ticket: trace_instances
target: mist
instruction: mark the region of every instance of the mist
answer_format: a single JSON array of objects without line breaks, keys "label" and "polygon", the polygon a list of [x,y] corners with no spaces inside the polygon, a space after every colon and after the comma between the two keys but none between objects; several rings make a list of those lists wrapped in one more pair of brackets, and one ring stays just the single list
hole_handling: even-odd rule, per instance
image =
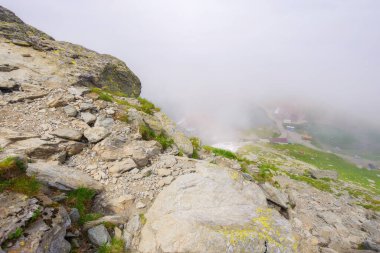
[{"label": "mist", "polygon": [[234,130],[249,126],[249,115],[253,106],[284,99],[302,106],[306,104],[318,107],[332,115],[336,114],[343,115],[374,125],[380,129],[380,28],[380,2],[376,0],[316,0],[306,1],[284,0],[234,0],[194,0],[190,1],[176,0],[85,0],[79,1],[63,0],[2,0],[0,4],[13,11],[26,22],[51,35],[56,39],[76,43],[99,52],[113,55],[123,60],[141,79],[143,88],[142,96],[150,99],[176,120],[185,119],[199,129],[202,137],[206,138],[210,135],[234,137]]}]

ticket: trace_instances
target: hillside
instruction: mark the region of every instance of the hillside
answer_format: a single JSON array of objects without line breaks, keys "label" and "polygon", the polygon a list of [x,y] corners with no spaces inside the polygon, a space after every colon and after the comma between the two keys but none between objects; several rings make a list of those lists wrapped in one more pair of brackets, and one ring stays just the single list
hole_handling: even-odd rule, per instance
[{"label": "hillside", "polygon": [[237,153],[203,145],[200,139],[185,135],[168,116],[155,105],[140,96],[141,84],[138,77],[121,61],[113,56],[103,55],[80,46],[55,40],[48,35],[26,24],[10,11],[0,5],[0,248],[0,252],[49,252],[53,253],[84,252],[138,252],[142,253],[161,252],[282,252],[328,253],[341,252],[363,253],[380,251],[380,216],[379,181],[370,182],[370,187],[345,178],[341,170],[330,170],[307,159],[315,155],[322,162],[325,154],[308,153],[307,157],[297,157],[298,151],[263,145],[242,147]]}]

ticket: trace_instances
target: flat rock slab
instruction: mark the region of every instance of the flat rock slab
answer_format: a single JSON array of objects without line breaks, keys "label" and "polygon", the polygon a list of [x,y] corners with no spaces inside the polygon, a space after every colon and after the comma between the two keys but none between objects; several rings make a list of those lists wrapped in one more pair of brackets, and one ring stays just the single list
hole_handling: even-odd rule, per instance
[{"label": "flat rock slab", "polygon": [[61,190],[69,190],[76,189],[80,187],[85,187],[90,188],[96,190],[100,190],[103,188],[101,184],[88,175],[83,172],[69,167],[47,163],[40,162],[36,163],[31,163],[28,165],[27,174],[30,175],[36,175],[37,179],[45,183],[50,186],[57,188]]},{"label": "flat rock slab", "polygon": [[65,139],[77,141],[81,140],[83,133],[80,131],[74,129],[66,128],[60,128],[51,133],[58,137]]},{"label": "flat rock slab", "polygon": [[139,252],[280,252],[284,253],[291,252],[297,252],[297,245],[293,236],[290,223],[275,210],[268,208],[265,196],[259,186],[251,182],[244,180],[239,172],[229,169],[220,167],[200,161],[196,166],[196,173],[180,176],[160,193],[146,215],[147,222],[141,232],[141,239],[138,248]]}]

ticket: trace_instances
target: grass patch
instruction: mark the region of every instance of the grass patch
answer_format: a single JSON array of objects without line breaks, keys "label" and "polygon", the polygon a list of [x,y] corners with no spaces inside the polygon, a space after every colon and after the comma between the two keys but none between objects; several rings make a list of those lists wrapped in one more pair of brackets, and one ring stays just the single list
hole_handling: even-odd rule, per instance
[{"label": "grass patch", "polygon": [[26,167],[24,163],[20,158],[16,157],[8,157],[0,161],[0,179],[9,179],[25,174],[26,168]]},{"label": "grass patch", "polygon": [[91,92],[95,93],[99,95],[99,99],[105,101],[109,102],[113,102],[113,97],[108,93],[99,88],[93,88],[92,87]]},{"label": "grass patch", "polygon": [[103,216],[100,214],[94,213],[90,213],[92,201],[96,193],[94,190],[82,187],[68,193],[67,204],[69,206],[73,208],[77,208],[79,212],[80,216],[79,223],[81,225],[89,221],[98,219],[99,218]]},{"label": "grass patch", "polygon": [[141,110],[146,113],[151,115],[155,112],[161,111],[160,110],[160,108],[156,107],[155,106],[155,105],[146,99],[141,97],[139,97],[137,98],[141,106],[140,105],[140,110]]},{"label": "grass patch", "polygon": [[364,187],[368,188],[369,184],[369,180],[373,180],[375,183],[375,187],[371,189],[380,194],[380,177],[377,177],[380,173],[376,171],[358,168],[357,166],[332,153],[329,153],[316,150],[298,144],[280,145],[273,144],[270,146],[277,150],[283,151],[288,155],[293,157],[299,160],[313,165],[321,169],[325,169],[336,170],[339,175],[339,179],[352,182],[360,185]]},{"label": "grass patch", "polygon": [[8,240],[13,240],[18,238],[21,237],[22,233],[23,235],[23,229],[19,227],[19,228],[16,229],[15,232],[11,233],[8,237]]},{"label": "grass patch", "polygon": [[142,111],[148,114],[152,115],[156,112],[160,112],[160,108],[156,107],[153,103],[148,100],[144,98],[140,97],[137,98],[139,105],[136,105],[132,104],[125,100],[116,98],[113,96],[128,98],[130,97],[127,94],[120,92],[111,91],[106,88],[101,89],[95,87],[91,89],[91,92],[95,93],[99,95],[99,99],[109,102],[114,102],[120,105],[124,105],[128,107],[129,108],[134,108],[139,111]]},{"label": "grass patch", "polygon": [[254,174],[252,175],[254,179],[260,183],[268,182],[272,182],[274,180],[272,180],[275,171],[279,171],[277,170],[279,169],[272,164],[267,163],[263,163],[259,165],[258,164],[259,172],[258,174]]},{"label": "grass patch", "polygon": [[30,177],[25,174],[26,166],[22,160],[16,157],[8,157],[0,161],[0,193],[6,190],[21,193],[29,196],[33,196],[39,193],[41,185],[34,177]]},{"label": "grass patch", "polygon": [[153,140],[156,136],[156,135],[153,129],[152,129],[148,126],[144,124],[141,124],[139,127],[139,132],[141,135],[143,140],[150,141],[148,140]]},{"label": "grass patch", "polygon": [[12,191],[24,194],[29,196],[33,196],[37,195],[41,187],[41,185],[35,178],[35,177],[22,176],[22,177],[15,178],[10,180],[10,184],[9,185],[6,189]]},{"label": "grass patch", "polygon": [[167,136],[162,133],[161,134],[155,137],[155,140],[160,143],[163,148],[163,150],[165,150],[174,144],[174,140],[171,138]]},{"label": "grass patch", "polygon": [[125,248],[125,244],[123,240],[122,239],[112,238],[110,244],[104,244],[98,249],[98,253],[122,253],[126,252]]},{"label": "grass patch", "polygon": [[361,206],[367,209],[372,210],[378,212],[380,212],[380,205],[362,204],[364,203],[356,203],[356,204]]},{"label": "grass patch", "polygon": [[129,121],[129,119],[128,114],[124,113],[120,115],[118,115],[117,114],[116,119],[123,122],[128,123]]},{"label": "grass patch", "polygon": [[171,138],[162,133],[160,135],[156,135],[156,133],[148,126],[144,124],[141,124],[139,127],[139,132],[141,135],[143,140],[149,141],[150,140],[155,140],[160,143],[163,148],[163,150],[165,150],[174,144],[174,140]]},{"label": "grass patch", "polygon": [[36,209],[38,210],[34,211],[30,220],[30,222],[33,222],[37,220],[41,215],[41,211],[40,209]]},{"label": "grass patch", "polygon": [[209,146],[203,146],[204,150],[208,151],[208,152],[212,153],[217,156],[221,156],[229,159],[238,160],[238,156],[233,152],[226,150]]},{"label": "grass patch", "polygon": [[146,224],[147,220],[144,214],[142,213],[140,213],[139,216],[141,224],[144,225]]},{"label": "grass patch", "polygon": [[202,147],[201,144],[201,140],[199,138],[195,137],[191,137],[190,140],[192,144],[193,148],[193,152],[191,158],[198,159],[200,159],[199,152],[200,151]]},{"label": "grass patch", "polygon": [[291,179],[304,182],[310,185],[319,190],[332,193],[333,192],[330,185],[327,181],[314,179],[310,177],[303,175],[298,175],[285,172]]}]

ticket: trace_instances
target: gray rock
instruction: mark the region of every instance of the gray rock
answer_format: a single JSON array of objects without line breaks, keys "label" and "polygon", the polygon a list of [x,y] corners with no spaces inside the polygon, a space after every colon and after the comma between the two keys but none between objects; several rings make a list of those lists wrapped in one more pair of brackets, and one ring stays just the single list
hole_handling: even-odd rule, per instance
[{"label": "gray rock", "polygon": [[327,178],[334,179],[335,181],[338,177],[338,172],[333,170],[323,170],[315,169],[310,171],[312,177],[316,179]]},{"label": "gray rock", "polygon": [[287,210],[289,201],[288,196],[286,193],[274,187],[268,183],[267,182],[259,186],[262,188],[267,199],[271,201],[281,207]]},{"label": "gray rock", "polygon": [[89,89],[86,87],[77,87],[71,86],[73,87],[69,87],[68,90],[69,93],[75,96],[81,96],[89,92]]},{"label": "gray rock", "polygon": [[136,234],[139,230],[141,226],[140,216],[138,215],[134,215],[128,222],[126,227],[126,231],[132,234],[132,235]]},{"label": "gray rock", "polygon": [[362,243],[362,245],[363,249],[368,250],[370,250],[376,252],[380,252],[380,245],[369,240],[366,240],[366,241]]},{"label": "gray rock", "polygon": [[157,172],[158,175],[163,177],[171,175],[172,171],[170,169],[160,168],[162,169],[158,169]]},{"label": "gray rock", "polygon": [[80,218],[80,216],[79,212],[77,208],[72,208],[69,214],[71,221],[74,223],[78,222]]},{"label": "gray rock", "polygon": [[142,229],[140,241],[138,248],[140,252],[195,252],[266,252],[297,252],[294,248],[296,241],[292,234],[291,224],[276,211],[267,207],[265,195],[257,185],[243,179],[239,172],[210,164],[199,162],[194,173],[181,176],[160,192],[153,204],[145,215],[147,222]]},{"label": "gray rock", "polygon": [[87,112],[82,112],[81,115],[80,114],[82,120],[88,124],[91,124],[95,122],[97,118],[96,116],[91,113]]},{"label": "gray rock", "polygon": [[102,224],[106,222],[109,223],[116,225],[122,224],[125,223],[126,218],[122,216],[117,215],[114,215],[110,216],[104,216],[96,220],[90,221],[85,223],[83,227],[83,230],[87,230],[100,224]]},{"label": "gray rock", "polygon": [[145,166],[149,163],[149,159],[161,153],[162,146],[157,142],[155,141],[136,141],[127,145],[123,148],[124,152],[124,154],[128,157],[132,157],[132,158],[136,163],[139,167],[141,167]]},{"label": "gray rock", "polygon": [[80,131],[74,129],[66,128],[60,128],[51,133],[54,135],[61,138],[66,139],[77,141],[81,140],[83,133]]},{"label": "gray rock", "polygon": [[137,166],[133,159],[129,158],[128,158],[121,161],[115,162],[109,169],[110,174],[119,175],[126,172],[131,170],[137,167]]},{"label": "gray rock", "polygon": [[254,181],[253,177],[249,174],[245,173],[242,173],[242,175],[246,180],[250,181]]},{"label": "gray rock", "polygon": [[108,130],[103,127],[92,127],[94,128],[89,128],[84,131],[84,135],[90,143],[96,143],[102,140],[107,137],[110,133]]},{"label": "gray rock", "polygon": [[109,242],[110,242],[111,238],[107,230],[103,224],[101,224],[88,230],[88,237],[90,241],[94,244],[98,246],[100,246]]},{"label": "gray rock", "polygon": [[95,105],[91,103],[81,103],[80,102],[79,107],[81,111],[85,111],[90,110],[95,108]]},{"label": "gray rock", "polygon": [[58,95],[49,99],[47,102],[47,106],[53,108],[65,106],[70,102],[73,102],[75,100],[73,96],[71,95],[67,95],[61,94],[59,95]]},{"label": "gray rock", "polygon": [[133,235],[130,233],[124,230],[123,237],[124,243],[126,244],[124,244],[126,249],[130,249],[132,245]]},{"label": "gray rock", "polygon": [[80,187],[84,187],[91,188],[96,190],[100,190],[103,188],[101,184],[96,181],[84,172],[68,167],[60,165],[56,165],[51,163],[38,162],[28,164],[27,173],[29,175],[34,175],[38,180],[43,182],[48,185],[62,190],[69,190],[76,189]]},{"label": "gray rock", "polygon": [[63,108],[65,113],[66,113],[67,116],[72,117],[76,117],[77,113],[78,113],[75,107],[71,105],[68,105]]},{"label": "gray rock", "polygon": [[16,70],[20,69],[19,68],[19,67],[7,64],[0,64],[0,72],[10,72]]},{"label": "gray rock", "polygon": [[94,125],[96,127],[103,127],[108,129],[109,128],[113,126],[114,124],[114,120],[111,118],[103,116],[99,116],[96,121]]},{"label": "gray rock", "polygon": [[241,170],[241,167],[239,163],[235,160],[234,160],[219,156],[216,156],[214,159],[215,164],[228,168],[230,168],[236,170]]}]

